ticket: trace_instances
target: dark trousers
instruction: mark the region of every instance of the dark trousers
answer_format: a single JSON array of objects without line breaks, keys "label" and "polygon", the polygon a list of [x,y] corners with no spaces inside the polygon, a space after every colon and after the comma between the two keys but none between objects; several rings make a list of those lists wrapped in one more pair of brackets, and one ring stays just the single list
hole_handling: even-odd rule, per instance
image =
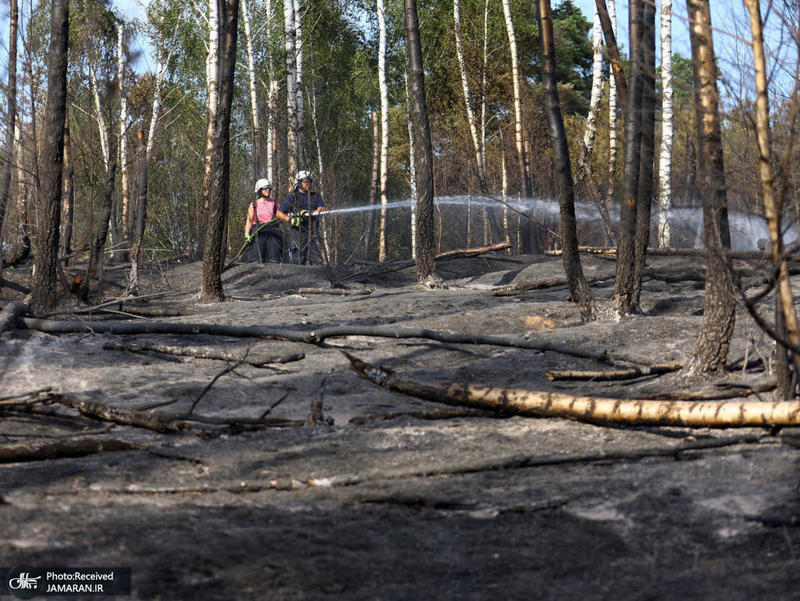
[{"label": "dark trousers", "polygon": [[297,264],[310,265],[322,263],[321,256],[317,241],[317,232],[313,229],[298,228],[300,229],[292,229],[292,240],[289,251],[292,264]]},{"label": "dark trousers", "polygon": [[276,263],[281,262],[283,247],[283,238],[281,230],[276,227],[264,227],[258,232],[256,240],[252,244],[248,253],[248,260],[252,262],[267,263],[265,262]]}]

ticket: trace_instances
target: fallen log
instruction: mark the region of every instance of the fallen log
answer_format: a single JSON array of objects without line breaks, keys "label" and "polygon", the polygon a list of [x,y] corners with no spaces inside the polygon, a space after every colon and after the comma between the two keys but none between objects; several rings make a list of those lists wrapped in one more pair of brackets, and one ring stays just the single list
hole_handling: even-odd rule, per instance
[{"label": "fallen log", "polygon": [[284,295],[330,295],[347,296],[370,295],[376,290],[372,286],[371,288],[355,289],[327,288],[301,288],[284,291]]},{"label": "fallen log", "polygon": [[608,423],[667,426],[712,427],[771,427],[800,425],[800,401],[763,402],[733,401],[678,401],[619,399],[588,396],[579,396],[552,392],[493,387],[473,384],[460,384],[448,382],[427,382],[399,376],[390,370],[369,364],[344,351],[357,374],[385,388],[411,396],[450,405],[472,407],[509,414],[536,417],[558,417],[594,423]]},{"label": "fallen log", "polygon": [[636,367],[627,369],[611,370],[562,371],[550,371],[545,374],[549,381],[562,380],[580,380],[607,381],[631,379],[649,375],[669,373],[680,370],[684,365],[676,363],[669,364],[655,364],[650,366]]},{"label": "fallen log", "polygon": [[191,424],[182,420],[176,420],[145,412],[106,405],[87,400],[78,399],[63,395],[52,395],[49,400],[74,409],[86,416],[123,425],[129,425],[164,433],[186,431],[202,438],[206,437],[206,433],[199,430]]},{"label": "fallen log", "polygon": [[[682,256],[705,257],[707,252],[703,249],[687,248],[661,248],[649,247],[646,252],[647,255],[656,256]],[[751,251],[731,251],[726,254],[732,259],[751,260],[762,260],[773,261],[771,253],[758,250]],[[617,248],[613,247],[603,247],[579,246],[578,250],[585,253],[611,257],[616,257]],[[547,250],[544,254],[550,256],[561,256],[563,252],[560,248],[553,250]],[[797,261],[798,257],[788,254],[786,258],[787,261]]]},{"label": "fallen log", "polygon": [[151,343],[141,343],[127,344],[115,342],[108,342],[103,345],[103,349],[110,350],[120,350],[134,353],[151,352],[180,356],[243,363],[259,367],[273,363],[287,363],[302,360],[305,356],[303,352],[280,355],[251,355],[240,352],[236,353],[216,350],[217,349],[195,349],[170,345]]},{"label": "fallen log", "polygon": [[572,356],[590,359],[613,365],[649,365],[645,360],[621,356],[608,350],[580,349],[553,342],[531,340],[513,336],[458,333],[420,328],[396,328],[389,326],[332,326],[309,331],[263,326],[234,326],[217,324],[177,323],[148,321],[144,322],[110,321],[66,321],[23,318],[17,323],[27,328],[52,334],[78,333],[127,335],[158,334],[194,335],[200,334],[246,338],[253,337],[305,343],[319,345],[329,338],[352,336],[367,336],[398,339],[418,338],[450,343],[496,346],[555,352]]},{"label": "fallen log", "polygon": [[0,335],[11,325],[13,325],[21,315],[24,315],[27,310],[24,304],[20,302],[11,302],[0,311]]},{"label": "fallen log", "polygon": [[149,448],[150,444],[113,439],[97,440],[78,439],[65,441],[41,443],[25,443],[12,445],[0,446],[0,463],[7,463],[73,457],[79,457],[102,452],[111,452],[127,450],[145,450]]}]

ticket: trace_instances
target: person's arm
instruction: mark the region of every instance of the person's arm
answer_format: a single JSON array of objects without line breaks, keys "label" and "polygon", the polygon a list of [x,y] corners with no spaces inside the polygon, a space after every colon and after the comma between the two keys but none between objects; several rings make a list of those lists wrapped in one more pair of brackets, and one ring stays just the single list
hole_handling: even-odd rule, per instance
[{"label": "person's arm", "polygon": [[318,213],[324,210],[325,210],[325,208],[323,200],[321,194],[317,194],[316,197],[316,202],[317,206],[313,212]]},{"label": "person's arm", "polygon": [[244,230],[245,237],[247,237],[250,233],[252,225],[254,214],[253,204],[250,204],[248,209],[245,227]]},{"label": "person's arm", "polygon": [[289,221],[289,216],[282,211],[281,209],[277,209],[275,215],[276,218],[280,221],[284,223],[288,223]]}]

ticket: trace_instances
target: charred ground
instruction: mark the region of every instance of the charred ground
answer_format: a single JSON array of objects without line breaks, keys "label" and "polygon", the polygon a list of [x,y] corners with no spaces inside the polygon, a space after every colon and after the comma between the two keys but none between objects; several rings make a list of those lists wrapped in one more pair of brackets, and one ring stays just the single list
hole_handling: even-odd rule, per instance
[{"label": "charred ground", "polygon": [[[185,431],[167,434],[92,419],[59,404],[3,407],[0,435],[3,448],[49,444],[52,450],[72,440],[122,441],[140,449],[6,463],[0,466],[0,547],[4,565],[132,566],[134,599],[800,599],[794,581],[800,549],[797,432],[600,426],[565,420],[510,417],[439,405],[387,391],[358,377],[340,350],[416,377],[629,398],[696,390],[744,390],[769,380],[772,345],[741,311],[727,375],[711,383],[686,382],[673,375],[621,381],[549,381],[546,372],[609,367],[570,355],[513,348],[358,335],[332,339],[323,344],[211,336],[75,334],[54,335],[31,329],[11,329],[0,337],[0,397],[20,401],[44,389],[79,400],[173,417],[193,410],[207,439]],[[560,258],[490,255],[439,263],[447,288],[429,291],[415,285],[409,269],[374,275],[283,265],[237,265],[224,274],[227,303],[199,304],[199,263],[150,265],[142,294],[164,294],[134,303],[138,309],[170,309],[180,315],[147,318],[162,322],[270,326],[297,333],[334,325],[418,327],[476,334],[507,334],[664,363],[685,361],[702,320],[702,261],[694,257],[651,257],[642,295],[644,315],[617,322],[605,319],[583,325],[563,283]],[[140,348],[145,343],[184,348],[303,359],[257,367],[236,361],[172,355]],[[613,260],[586,255],[583,266],[603,307],[613,290]],[[109,271],[97,302],[120,294],[125,271]],[[10,273],[4,301],[22,294],[28,273],[23,269]],[[756,265],[739,263],[743,286],[757,286],[765,276]],[[332,281],[370,294],[320,294]],[[94,312],[91,319],[146,319],[125,314]],[[323,408],[316,425],[304,425],[315,403]],[[53,315],[58,319],[89,319],[86,313]]]}]

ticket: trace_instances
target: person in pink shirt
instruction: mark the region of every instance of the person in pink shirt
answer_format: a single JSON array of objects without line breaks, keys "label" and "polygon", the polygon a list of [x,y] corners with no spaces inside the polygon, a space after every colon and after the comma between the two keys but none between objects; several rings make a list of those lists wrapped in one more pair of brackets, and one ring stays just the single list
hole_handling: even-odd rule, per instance
[{"label": "person in pink shirt", "polygon": [[248,209],[244,232],[245,240],[252,244],[248,253],[249,262],[272,263],[281,263],[283,248],[283,236],[279,222],[289,222],[289,217],[279,209],[277,203],[271,196],[273,186],[267,179],[259,179],[255,185],[255,191],[256,197],[250,205]]}]

